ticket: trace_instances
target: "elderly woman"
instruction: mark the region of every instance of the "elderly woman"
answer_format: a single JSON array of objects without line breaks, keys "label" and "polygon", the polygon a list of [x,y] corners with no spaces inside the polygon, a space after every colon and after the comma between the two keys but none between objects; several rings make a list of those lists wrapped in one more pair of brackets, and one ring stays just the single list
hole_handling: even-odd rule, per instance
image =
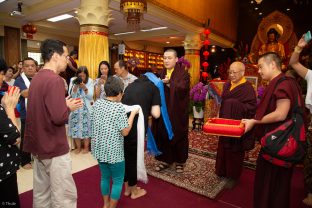
[{"label": "elderly woman", "polygon": [[[14,207],[20,207],[18,191],[17,182],[17,176],[16,172],[19,168],[20,162],[19,151],[16,145],[20,143],[20,134],[17,128],[17,123],[16,118],[14,113],[14,109],[18,101],[20,94],[20,90],[17,88],[13,88],[13,89],[5,93],[1,101],[0,110],[0,185],[1,199],[2,203],[7,202],[14,203]],[[3,81],[7,68],[3,68],[0,63],[0,86],[2,85]]]},{"label": "elderly woman", "polygon": [[84,104],[83,107],[77,110],[70,113],[69,120],[69,136],[74,139],[76,147],[75,153],[80,153],[83,140],[84,146],[82,153],[89,153],[90,133],[90,114],[91,106],[93,102],[94,86],[93,81],[89,76],[88,69],[84,66],[79,67],[77,72],[77,76],[72,78],[70,81],[69,91],[68,94],[73,98],[82,100]]}]

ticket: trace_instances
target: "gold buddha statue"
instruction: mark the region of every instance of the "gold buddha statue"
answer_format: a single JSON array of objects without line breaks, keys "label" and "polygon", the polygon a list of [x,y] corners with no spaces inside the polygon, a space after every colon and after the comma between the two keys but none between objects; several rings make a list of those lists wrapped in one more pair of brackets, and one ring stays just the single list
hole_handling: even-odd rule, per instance
[{"label": "gold buddha statue", "polygon": [[282,60],[285,60],[285,52],[283,44],[282,45],[279,41],[278,43],[279,33],[273,28],[272,28],[267,32],[267,36],[268,40],[267,43],[263,44],[260,49],[259,51],[259,55],[266,54],[264,53],[270,52],[274,52],[278,54]]}]

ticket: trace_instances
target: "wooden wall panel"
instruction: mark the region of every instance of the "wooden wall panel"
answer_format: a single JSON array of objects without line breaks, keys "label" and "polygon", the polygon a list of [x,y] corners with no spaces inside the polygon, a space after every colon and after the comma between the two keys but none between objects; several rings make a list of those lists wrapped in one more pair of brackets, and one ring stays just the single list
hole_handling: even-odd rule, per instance
[{"label": "wooden wall panel", "polygon": [[18,62],[20,59],[20,47],[21,49],[20,29],[18,28],[9,27],[5,26],[4,29],[4,49],[5,59],[7,63],[8,66],[12,66],[14,64],[18,63]]},{"label": "wooden wall panel", "polygon": [[239,9],[239,0],[182,0],[184,1],[178,0],[147,0],[154,4],[162,7],[169,10],[174,10],[174,12],[180,13],[200,23],[205,22],[210,17],[210,27],[215,33],[235,42],[237,38],[237,32]]}]

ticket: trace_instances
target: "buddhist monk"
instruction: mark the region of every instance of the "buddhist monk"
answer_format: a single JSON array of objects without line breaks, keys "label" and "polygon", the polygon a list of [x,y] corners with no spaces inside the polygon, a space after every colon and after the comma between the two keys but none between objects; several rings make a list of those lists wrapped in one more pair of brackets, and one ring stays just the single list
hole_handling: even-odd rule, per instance
[{"label": "buddhist monk", "polygon": [[[291,118],[293,108],[297,97],[301,98],[298,101],[300,107],[303,102],[299,86],[295,80],[291,78],[286,79],[284,74],[281,71],[281,59],[276,53],[270,52],[261,56],[258,61],[258,71],[262,78],[263,79],[269,81],[269,85],[266,88],[256,112],[255,119],[244,119],[242,120],[245,125],[245,132],[250,131],[255,125],[254,132],[254,136],[259,139],[264,136],[266,132],[273,130],[287,120]],[[275,165],[264,159],[262,151],[261,149],[256,164],[256,172],[254,186],[254,208],[265,208],[272,207],[289,208],[291,179],[293,171],[293,167],[287,168]]]},{"label": "buddhist monk", "polygon": [[[256,93],[251,83],[247,81],[244,76],[245,70],[245,65],[241,62],[233,62],[230,66],[228,73],[228,78],[230,80],[226,82],[224,86],[221,98],[222,98],[221,106],[219,116],[221,118],[233,119],[240,120],[244,118],[254,118],[256,110]],[[240,138],[228,137],[219,137],[216,162],[216,174],[219,176],[225,177],[229,179],[227,185],[228,188],[232,188],[236,183],[240,176],[242,171],[245,150],[249,150],[254,147],[254,142],[252,141],[250,146],[247,145],[251,138],[247,134]]]},{"label": "buddhist monk", "polygon": [[165,69],[161,71],[159,75],[164,84],[164,93],[170,121],[171,122],[173,135],[170,140],[162,117],[157,119],[153,119],[152,124],[152,130],[157,146],[162,154],[155,158],[160,162],[155,168],[156,171],[161,171],[169,167],[170,165],[175,164],[176,172],[178,173],[182,173],[184,169],[184,165],[188,157],[188,125],[189,121],[188,110],[189,100],[190,78],[189,74],[185,69],[184,65],[177,64],[178,59],[176,50],[169,49],[164,52],[164,63]]}]

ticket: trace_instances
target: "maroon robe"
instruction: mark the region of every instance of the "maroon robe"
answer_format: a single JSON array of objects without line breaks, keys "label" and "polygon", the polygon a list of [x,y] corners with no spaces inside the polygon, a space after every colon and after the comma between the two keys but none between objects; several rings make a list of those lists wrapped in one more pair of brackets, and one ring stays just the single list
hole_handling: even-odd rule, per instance
[{"label": "maroon robe", "polygon": [[[216,161],[216,174],[219,176],[225,177],[237,180],[240,177],[242,170],[245,150],[253,148],[254,144],[254,141],[250,134],[246,134],[240,138],[226,137],[219,137]],[[220,118],[224,118],[240,120],[244,118],[254,118],[256,110],[256,94],[254,89],[250,83],[248,82],[241,84],[230,91],[231,84],[229,80],[224,86],[222,96],[222,101],[219,116]]]},{"label": "maroon robe", "polygon": [[[152,130],[158,149],[163,153],[155,158],[158,160],[165,162],[169,164],[175,163],[185,163],[188,157],[188,132],[189,118],[188,114],[189,98],[190,81],[190,77],[188,73],[185,69],[184,65],[176,64],[175,68],[171,75],[170,82],[169,81],[170,87],[165,84],[164,86],[165,90],[166,104],[174,135],[173,139],[170,141],[162,118],[153,119]],[[164,79],[167,73],[165,68],[160,74],[160,78]]]},{"label": "maroon robe", "polygon": [[[269,208],[274,207],[285,208],[289,207],[291,178],[293,171],[293,167],[289,168],[286,168],[274,165],[263,158],[260,149],[260,153],[258,157],[256,171],[254,189],[254,208]],[[297,95],[301,95],[300,89],[296,81],[292,78],[288,78],[280,83],[275,87],[278,80],[285,76],[282,73],[270,81],[270,82],[266,89],[258,107],[255,118],[260,120],[266,115],[276,110],[276,102],[280,99],[289,99],[291,103],[289,112],[285,120],[290,119]],[[267,132],[272,130],[280,125],[284,121],[263,125],[257,125],[255,128],[255,136],[260,139]],[[300,107],[304,103],[301,96],[298,101]]]}]

